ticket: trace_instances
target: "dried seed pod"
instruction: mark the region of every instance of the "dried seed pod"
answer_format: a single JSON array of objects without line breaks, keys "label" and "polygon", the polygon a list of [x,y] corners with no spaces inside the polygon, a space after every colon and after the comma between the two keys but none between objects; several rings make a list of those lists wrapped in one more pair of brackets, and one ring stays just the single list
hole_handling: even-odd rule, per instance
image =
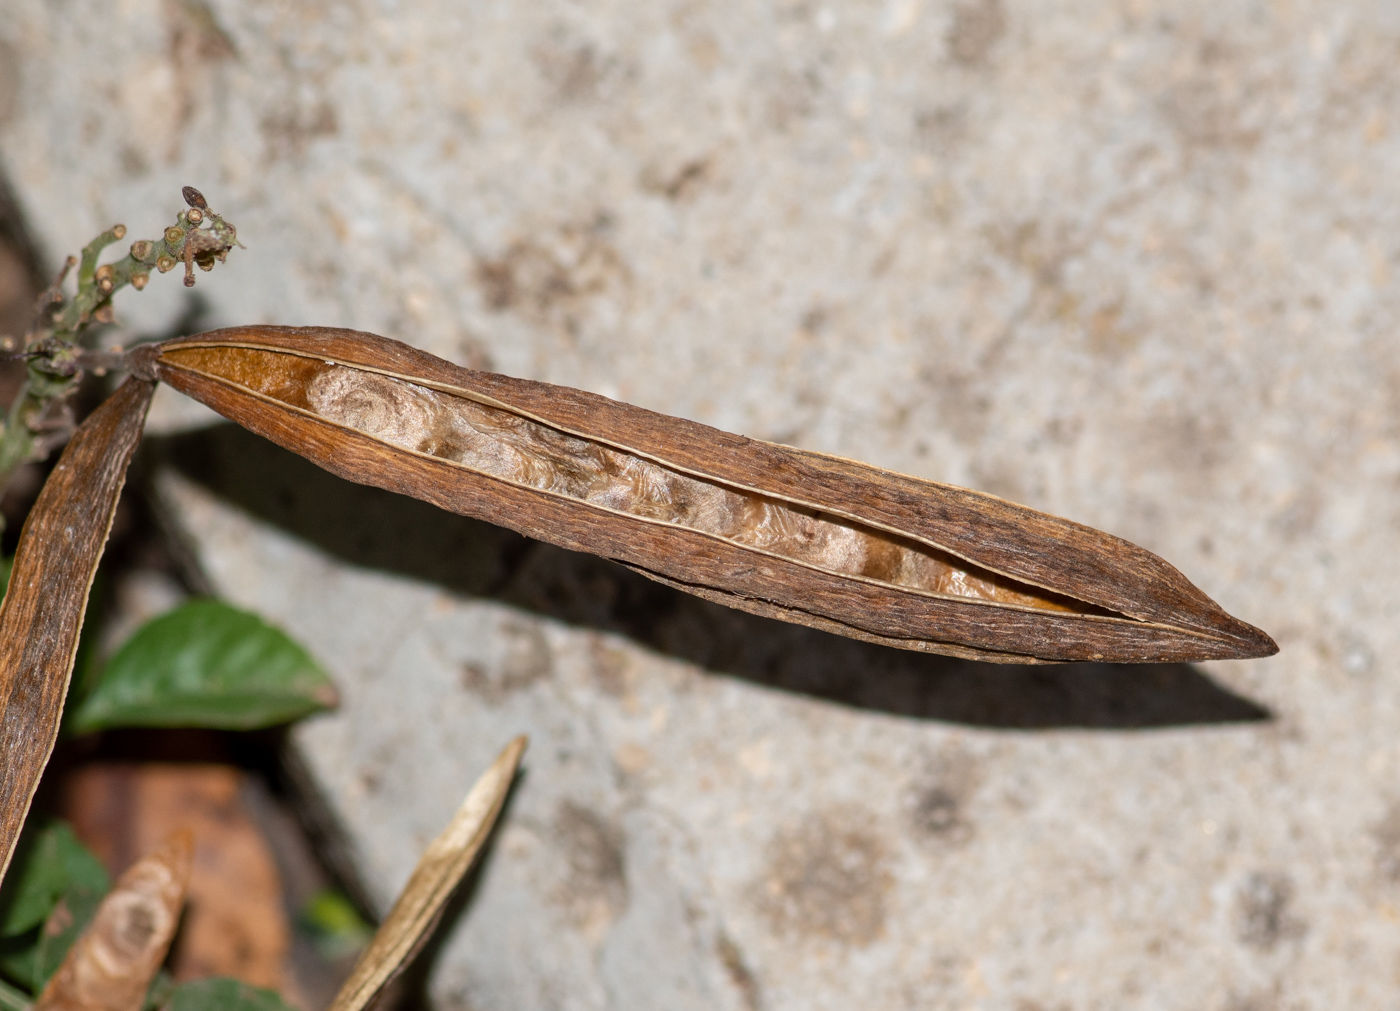
[{"label": "dried seed pod", "polygon": [[98,408],[74,434],[26,519],[16,551],[8,589],[0,609],[0,756],[0,879],[6,868],[41,774],[56,740],[62,705],[73,666],[89,590],[108,535],[129,462],[139,440],[154,384],[132,377]]},{"label": "dried seed pod", "polygon": [[176,834],[155,852],[141,859],[124,873],[99,906],[92,921],[75,942],[35,1002],[34,1011],[140,1011],[151,982],[164,959],[178,924],[192,865],[194,843],[192,834],[187,831]]},{"label": "dried seed pod", "polygon": [[391,910],[362,954],[331,1006],[330,1011],[363,1011],[413,956],[437,922],[449,897],[472,865],[500,814],[528,740],[522,735],[510,742],[475,784],[448,826],[429,844]]},{"label": "dried seed pod", "polygon": [[733,607],[891,646],[1004,662],[1104,661],[1187,661],[1269,655],[1278,649],[1268,635],[1231,617],[1164,560],[1117,537],[981,493],[908,477],[850,461],[746,438],[567,388],[463,369],[393,340],[345,330],[251,326],[180,338],[141,352],[133,366],[346,479],[397,491],[558,545],[615,559],[658,581]]}]

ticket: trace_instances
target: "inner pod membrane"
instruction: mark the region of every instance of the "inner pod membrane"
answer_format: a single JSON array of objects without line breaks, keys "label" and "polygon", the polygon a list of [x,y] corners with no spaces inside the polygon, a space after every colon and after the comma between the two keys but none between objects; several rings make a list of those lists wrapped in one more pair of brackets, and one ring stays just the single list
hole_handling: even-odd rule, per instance
[{"label": "inner pod membrane", "polygon": [[161,356],[176,366],[222,379],[396,447],[453,462],[500,479],[622,513],[696,530],[836,574],[862,577],[897,587],[1060,612],[1103,613],[1094,607],[982,570],[935,548],[839,517],[681,472],[641,456],[571,434],[505,410],[393,377],[284,352],[229,345],[172,349]]}]

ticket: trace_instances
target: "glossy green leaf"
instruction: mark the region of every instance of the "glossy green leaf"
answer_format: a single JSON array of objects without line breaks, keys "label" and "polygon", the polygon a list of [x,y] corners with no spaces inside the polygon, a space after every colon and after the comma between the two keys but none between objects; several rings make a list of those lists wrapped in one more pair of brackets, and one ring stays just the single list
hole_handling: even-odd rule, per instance
[{"label": "glossy green leaf", "polygon": [[183,984],[175,989],[170,999],[164,1006],[166,1011],[293,1011],[274,991],[258,988],[231,978],[210,978]]},{"label": "glossy green leaf", "polygon": [[100,897],[110,889],[110,879],[101,862],[79,842],[69,826],[62,822],[31,823],[20,838],[12,865],[0,894],[0,937],[14,937],[43,923],[59,901],[73,886],[80,886]]},{"label": "glossy green leaf", "polygon": [[253,615],[217,601],[198,599],[147,623],[111,658],[93,691],[78,705],[69,725],[77,733],[122,726],[192,726],[245,730],[284,723],[335,705],[336,695],[328,676],[306,651],[285,634]]}]

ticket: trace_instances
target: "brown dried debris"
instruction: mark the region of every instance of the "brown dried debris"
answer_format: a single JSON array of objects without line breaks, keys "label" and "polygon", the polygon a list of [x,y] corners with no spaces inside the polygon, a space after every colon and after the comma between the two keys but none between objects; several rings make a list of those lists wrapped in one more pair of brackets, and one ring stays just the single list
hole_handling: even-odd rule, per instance
[{"label": "brown dried debris", "polygon": [[151,982],[164,959],[176,929],[190,873],[194,846],[192,833],[185,831],[173,835],[165,844],[126,871],[100,905],[94,917],[37,999],[33,1011],[140,1011]]}]

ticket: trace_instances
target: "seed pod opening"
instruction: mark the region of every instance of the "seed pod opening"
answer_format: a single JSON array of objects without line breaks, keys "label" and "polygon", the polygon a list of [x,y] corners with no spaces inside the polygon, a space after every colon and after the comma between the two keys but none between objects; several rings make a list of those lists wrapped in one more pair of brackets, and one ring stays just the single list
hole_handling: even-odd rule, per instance
[{"label": "seed pod opening", "polygon": [[156,375],[237,421],[349,479],[398,491],[567,547],[611,557],[663,582],[739,608],[905,648],[1004,660],[1186,660],[1266,654],[1276,649],[1266,635],[1230,617],[1163,560],[1120,539],[989,496],[898,475],[864,465],[744,438],[573,390],[458,368],[407,346],[370,335],[316,328],[248,327],[182,339],[160,346]]}]

